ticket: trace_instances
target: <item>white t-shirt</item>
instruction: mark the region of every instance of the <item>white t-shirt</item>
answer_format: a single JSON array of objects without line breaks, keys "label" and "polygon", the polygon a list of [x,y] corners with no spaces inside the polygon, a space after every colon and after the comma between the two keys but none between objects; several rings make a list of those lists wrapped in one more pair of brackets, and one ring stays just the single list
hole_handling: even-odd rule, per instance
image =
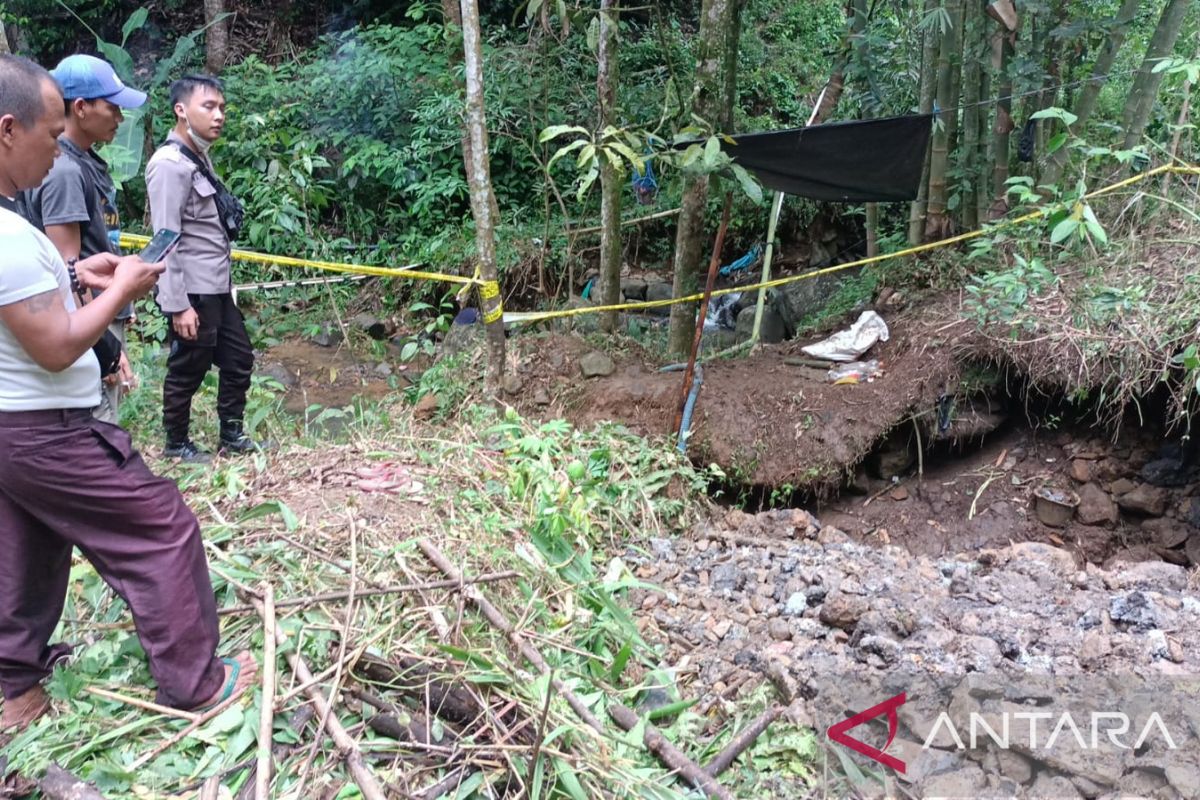
[{"label": "white t-shirt", "polygon": [[[36,363],[4,324],[0,321],[0,411],[23,411],[92,408],[99,404],[100,369],[97,359],[89,348],[69,368],[57,373],[47,371]],[[59,291],[69,312],[76,310],[65,265],[49,239],[17,214],[0,207],[0,306],[6,306],[55,289]]]}]

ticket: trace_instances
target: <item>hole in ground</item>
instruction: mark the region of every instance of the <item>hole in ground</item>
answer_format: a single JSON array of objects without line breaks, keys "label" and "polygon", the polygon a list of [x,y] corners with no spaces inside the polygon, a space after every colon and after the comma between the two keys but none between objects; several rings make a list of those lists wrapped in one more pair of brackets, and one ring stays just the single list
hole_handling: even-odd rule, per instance
[{"label": "hole in ground", "polygon": [[[919,432],[908,417],[883,439],[831,498],[788,487],[718,483],[709,488],[715,501],[753,513],[773,508],[802,508],[855,539],[880,545],[898,545],[918,554],[935,556],[1004,546],[1018,541],[1038,541],[1064,547],[1090,563],[1160,559],[1186,566],[1200,562],[1200,446],[1164,428],[1166,397],[1152,396],[1125,413],[1118,428],[1099,426],[1102,409],[1091,403],[1075,404],[1062,397],[1036,394],[1021,382],[1009,381],[961,398],[950,415],[930,409]],[[1067,508],[1039,507],[1035,492],[1044,487],[1067,499]]]}]

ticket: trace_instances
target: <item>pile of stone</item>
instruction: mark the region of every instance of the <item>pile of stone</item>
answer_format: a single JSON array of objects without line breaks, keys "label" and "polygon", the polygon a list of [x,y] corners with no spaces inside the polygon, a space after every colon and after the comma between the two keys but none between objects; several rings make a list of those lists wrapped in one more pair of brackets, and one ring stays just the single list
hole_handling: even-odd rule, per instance
[{"label": "pile of stone", "polygon": [[[925,746],[931,724],[941,710],[955,708],[958,720],[1007,708],[1076,707],[1079,697],[1036,685],[1046,679],[1078,684],[1118,677],[1109,689],[1084,691],[1084,699],[1095,700],[1111,690],[1115,706],[1136,682],[1179,681],[1200,673],[1200,599],[1183,567],[1159,560],[1117,564],[1113,570],[1077,563],[1069,552],[1037,542],[943,558],[916,557],[901,549],[860,544],[798,509],[751,515],[732,510],[719,522],[702,523],[688,539],[652,539],[647,550],[631,551],[637,576],[661,588],[634,595],[646,637],[663,642],[666,666],[679,667],[684,694],[703,697],[702,706],[733,700],[769,679],[821,734],[831,724],[905,690],[909,694],[890,753],[900,753],[911,768],[894,778],[908,784],[914,796],[1004,796],[1043,797],[1192,796],[1200,791],[1199,702],[1197,692],[1163,707],[1165,724],[1189,745],[1166,751],[1158,739],[1120,754],[1064,751],[1062,736],[1053,753],[1029,745],[958,747],[943,731]],[[854,754],[865,769],[888,770]],[[880,726],[876,746],[882,746],[888,733]],[[854,734],[870,740],[869,727]],[[1152,697],[1172,696],[1161,689]]]}]

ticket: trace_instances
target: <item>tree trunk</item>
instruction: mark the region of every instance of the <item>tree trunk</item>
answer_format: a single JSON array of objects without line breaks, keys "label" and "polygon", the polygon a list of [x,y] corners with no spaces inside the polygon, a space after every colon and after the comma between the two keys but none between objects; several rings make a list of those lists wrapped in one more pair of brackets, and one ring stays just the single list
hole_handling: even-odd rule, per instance
[{"label": "tree trunk", "polygon": [[947,213],[948,190],[947,179],[950,135],[957,124],[952,125],[952,118],[960,112],[956,109],[957,99],[953,93],[955,85],[961,83],[954,79],[953,72],[961,61],[962,22],[964,0],[948,0],[947,5],[950,21],[941,38],[938,60],[937,102],[940,109],[939,124],[932,137],[930,165],[928,203],[925,236],[926,240],[936,240],[948,236],[951,226]]},{"label": "tree trunk", "polygon": [[965,38],[964,51],[963,103],[962,144],[958,151],[962,185],[961,221],[964,230],[975,230],[979,224],[977,201],[979,190],[979,151],[981,107],[979,106],[984,56],[982,35],[984,19],[977,4],[968,1],[963,28]]},{"label": "tree trunk", "polygon": [[[622,173],[605,155],[601,154],[600,184],[601,188],[601,228],[599,297],[604,305],[614,305],[620,302],[620,278],[622,247],[620,231],[622,192]],[[599,131],[614,123],[617,79],[617,59],[618,10],[612,0],[600,0],[598,53],[597,64],[597,88],[599,112]],[[603,313],[600,321],[603,329],[611,333],[617,327],[617,311]]]},{"label": "tree trunk", "polygon": [[221,16],[226,12],[225,0],[204,0],[205,23],[207,27],[205,35],[206,53],[206,68],[209,73],[215,75],[219,74],[227,62],[229,51],[229,18]]},{"label": "tree trunk", "polygon": [[1164,73],[1152,72],[1158,61],[1170,55],[1173,51],[1191,0],[1168,0],[1149,44],[1143,61],[1127,98],[1122,123],[1124,134],[1123,149],[1130,149],[1140,142],[1151,115]]},{"label": "tree trunk", "polygon": [[481,33],[477,0],[461,0],[467,111],[467,128],[471,147],[467,175],[476,233],[476,255],[481,277],[485,283],[480,291],[481,309],[486,326],[488,349],[487,390],[499,400],[505,360],[505,343],[500,301],[495,246],[495,199],[491,181],[484,97]]},{"label": "tree trunk", "polygon": [[[1123,0],[1122,6],[1115,17],[1104,45],[1094,64],[1090,78],[1081,91],[1077,105],[1073,110],[1078,119],[1074,124],[1077,131],[1084,131],[1090,117],[1096,106],[1102,87],[1107,81],[1109,73],[1125,40],[1129,26],[1135,18],[1140,0]],[[1065,146],[1052,155],[1042,182],[1049,184],[1056,184],[1069,157],[1069,148]]]},{"label": "tree trunk", "polygon": [[[703,0],[698,40],[693,113],[715,125],[719,124],[724,83],[720,75],[730,19],[730,7],[735,0]],[[708,175],[684,177],[673,265],[673,297],[679,297],[694,293],[699,285],[699,274],[702,267],[705,223],[709,181]],[[668,345],[671,354],[685,355],[689,352],[694,335],[696,307],[692,303],[671,305]]]},{"label": "tree trunk", "polygon": [[[450,63],[452,72],[461,61],[463,52],[461,40],[462,17],[460,6],[460,0],[441,0],[444,19],[443,21],[448,33],[447,37],[451,43]],[[471,150],[471,141],[465,120],[462,121],[461,146],[464,158],[465,169],[469,172],[472,161]],[[490,193],[492,218],[498,221],[499,217],[498,205],[494,193]]]},{"label": "tree trunk", "polygon": [[[932,29],[924,32],[919,91],[919,113],[928,114],[932,112],[937,85],[936,63],[938,48],[938,33]],[[910,245],[918,245],[922,241],[927,210],[928,196],[928,186],[931,152],[927,149],[923,171],[917,199],[911,204],[908,231],[908,241]],[[939,6],[939,0],[925,0],[921,19],[927,19]]]},{"label": "tree trunk", "polygon": [[723,54],[724,86],[722,101],[722,114],[721,127],[723,132],[731,134],[735,132],[735,115],[738,104],[738,64],[743,12],[748,0],[731,0]]},{"label": "tree trunk", "polygon": [[8,41],[7,30],[3,18],[0,16],[0,54],[11,54],[12,52]]}]

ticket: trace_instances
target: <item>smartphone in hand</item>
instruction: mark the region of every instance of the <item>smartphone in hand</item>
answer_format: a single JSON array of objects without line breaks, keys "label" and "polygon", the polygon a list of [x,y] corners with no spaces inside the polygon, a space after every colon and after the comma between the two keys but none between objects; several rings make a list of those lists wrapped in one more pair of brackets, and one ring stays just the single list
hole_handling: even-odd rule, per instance
[{"label": "smartphone in hand", "polygon": [[181,236],[179,232],[166,229],[159,229],[154,235],[148,244],[138,255],[145,263],[156,263],[162,261],[176,246]]}]

